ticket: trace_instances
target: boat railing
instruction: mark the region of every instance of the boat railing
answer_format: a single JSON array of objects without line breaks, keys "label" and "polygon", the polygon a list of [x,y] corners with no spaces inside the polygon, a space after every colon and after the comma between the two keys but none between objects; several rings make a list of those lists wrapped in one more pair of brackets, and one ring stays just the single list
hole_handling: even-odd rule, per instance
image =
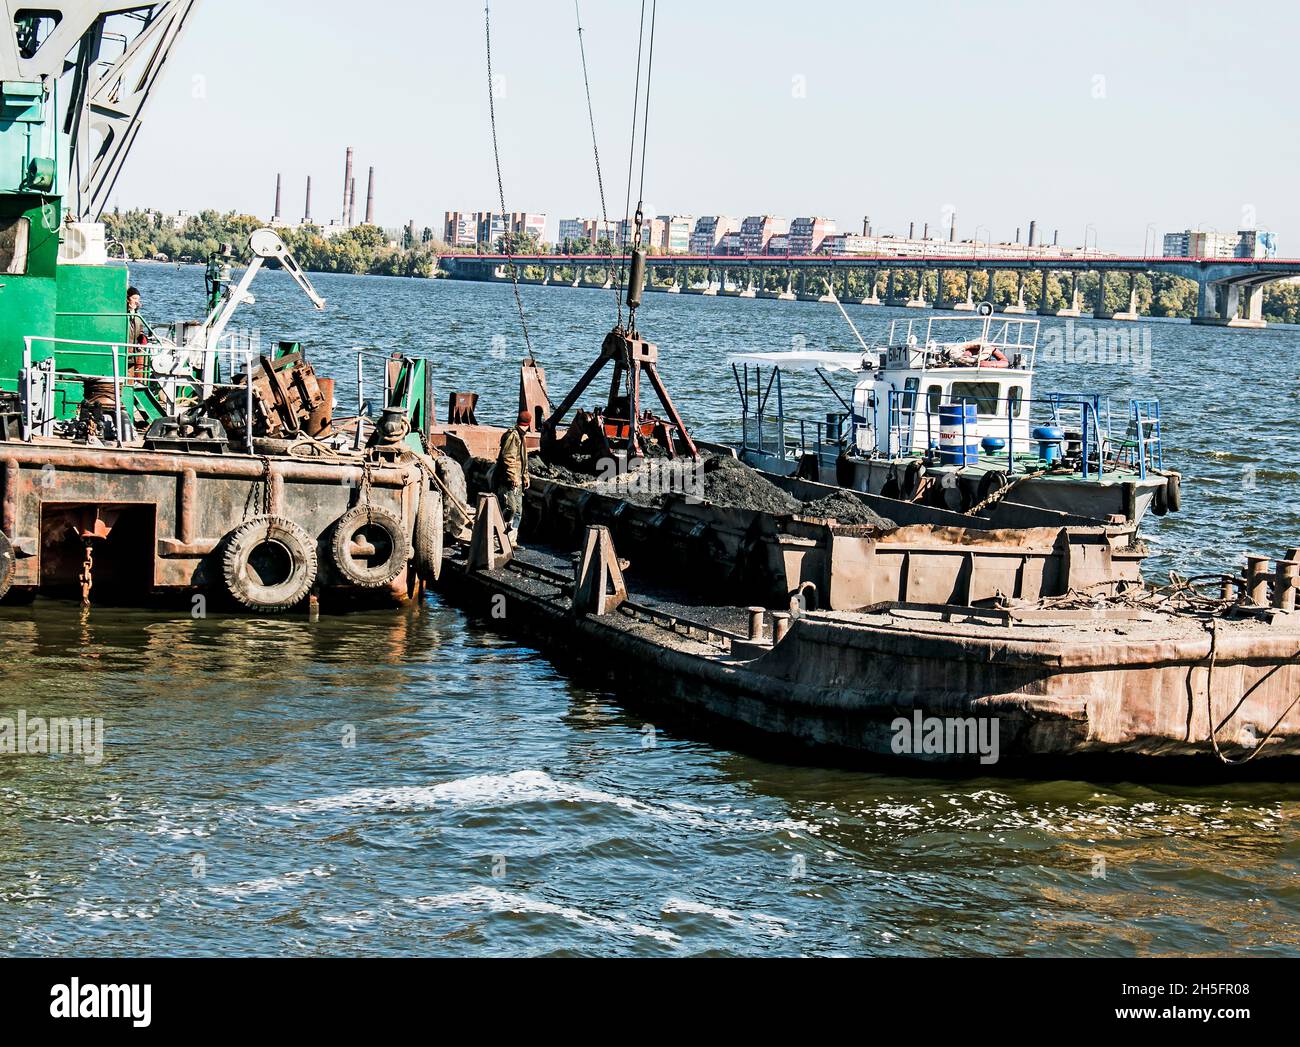
[{"label": "boat railing", "polygon": [[[30,442],[37,437],[54,437],[57,417],[55,390],[82,387],[90,380],[112,384],[114,432],[117,446],[126,446],[125,411],[126,389],[143,388],[160,378],[199,381],[194,375],[156,373],[152,366],[152,353],[158,346],[37,336],[25,336],[24,341],[23,364],[19,379],[22,441]],[[231,354],[241,351],[246,375],[252,375],[253,347],[247,344],[242,350],[220,344],[214,347],[190,346],[184,351],[205,354]],[[58,364],[61,351],[65,360],[69,357],[111,361],[111,372],[104,374],[90,373]],[[244,389],[246,396],[246,418],[254,418],[252,381],[246,381],[242,385],[213,383],[212,389]],[[252,425],[246,427],[247,449],[252,452]]]},{"label": "boat railing", "polygon": [[798,460],[813,452],[819,457],[829,451],[839,455],[854,427],[852,420],[847,414],[835,415],[824,420],[788,416],[756,414],[742,412],[741,450],[777,458]]},{"label": "boat railing", "polygon": [[1029,318],[988,316],[984,317],[935,317],[922,321],[914,319],[898,319],[891,321],[888,340],[891,356],[896,355],[896,350],[906,347],[916,353],[925,353],[927,363],[930,355],[957,345],[966,345],[978,342],[983,349],[1001,351],[1007,358],[1020,361],[1019,366],[1032,371],[1034,367],[1041,321]]},{"label": "boat railing", "polygon": [[[1066,443],[1078,442],[1079,470],[1083,478],[1100,480],[1106,472],[1129,466],[1145,479],[1150,469],[1163,467],[1159,435],[1159,406],[1157,401],[1131,401],[1128,430],[1121,439],[1113,437],[1110,398],[1094,394],[1050,394],[1044,398],[998,397],[975,401],[967,397],[949,398],[936,404],[916,390],[890,390],[888,404],[888,453],[895,456],[917,453],[917,436],[925,437],[920,454],[939,451],[940,413],[943,408],[972,404],[979,410],[972,432],[965,411],[959,414],[961,448],[989,437],[1004,439],[1005,452],[1000,447],[995,453],[999,461],[1005,453],[1008,473],[1017,472],[1017,445],[1026,453],[1043,441],[1033,437],[1031,415],[1037,407],[1044,424],[1061,430],[1064,435],[1060,442],[1063,459]],[[996,404],[996,413],[987,410]]]}]

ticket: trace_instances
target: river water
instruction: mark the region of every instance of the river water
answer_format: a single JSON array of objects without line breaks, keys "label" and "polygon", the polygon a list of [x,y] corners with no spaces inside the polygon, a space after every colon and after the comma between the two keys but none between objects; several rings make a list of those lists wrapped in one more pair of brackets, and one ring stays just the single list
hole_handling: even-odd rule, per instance
[{"label": "river water", "polygon": [[[777,763],[645,720],[615,696],[616,682],[566,677],[543,655],[432,599],[421,608],[308,622],[81,608],[54,602],[0,609],[0,717],[103,717],[103,762],[70,756],[0,756],[0,954],[879,955],[1161,955],[1195,953],[1300,954],[1300,785],[1158,785],[1117,782],[913,779]],[[1149,522],[1153,575],[1223,569],[1249,550],[1273,555],[1300,542],[1300,475],[1292,432],[1300,412],[1300,330],[1224,331],[1156,321],[1121,334],[1115,325],[1045,323],[1037,389],[1091,389],[1163,400],[1166,464],[1184,471],[1184,513]],[[452,389],[482,392],[481,420],[506,421],[512,412],[523,343],[508,286],[319,276],[330,310],[318,317],[281,273],[263,276],[243,322],[270,338],[302,338],[321,370],[339,372],[341,401],[353,395],[351,346],[402,350],[433,359],[440,405]],[[734,349],[853,348],[852,335],[831,305],[649,295],[640,322],[663,351],[662,370],[689,423],[705,438],[734,436],[737,395],[725,355]],[[558,394],[582,372],[614,318],[611,292],[524,287],[532,342]],[[152,318],[193,315],[201,305],[201,270],[142,265],[132,273]],[[786,387],[787,409],[816,417],[829,394],[795,380]],[[881,337],[885,320],[917,313],[848,307],[864,336]]]}]

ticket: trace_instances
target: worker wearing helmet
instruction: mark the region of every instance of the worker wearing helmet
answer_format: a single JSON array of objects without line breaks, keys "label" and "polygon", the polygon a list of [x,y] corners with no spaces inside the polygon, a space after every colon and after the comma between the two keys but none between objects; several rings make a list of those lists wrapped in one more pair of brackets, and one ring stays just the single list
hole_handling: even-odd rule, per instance
[{"label": "worker wearing helmet", "polygon": [[531,418],[528,412],[522,410],[518,413],[516,424],[503,435],[500,443],[495,472],[495,487],[502,506],[503,517],[512,539],[517,537],[523,513],[523,492],[529,487],[527,436]]}]

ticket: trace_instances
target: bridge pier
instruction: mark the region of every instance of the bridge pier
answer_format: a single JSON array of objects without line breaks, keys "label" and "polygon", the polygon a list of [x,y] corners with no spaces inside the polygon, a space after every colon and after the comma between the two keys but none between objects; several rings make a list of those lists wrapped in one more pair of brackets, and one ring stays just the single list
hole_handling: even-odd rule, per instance
[{"label": "bridge pier", "polygon": [[925,297],[925,271],[921,269],[916,270],[917,279],[915,293],[915,297],[911,298],[904,303],[906,308],[916,308],[920,309],[929,308],[929,304]]},{"label": "bridge pier", "polygon": [[973,276],[974,268],[966,269],[966,295],[964,301],[958,302],[951,305],[952,309],[958,311],[974,311],[975,305],[973,298]]},{"label": "bridge pier", "polygon": [[1010,314],[1019,315],[1027,312],[1024,298],[1025,278],[1024,270],[1020,270],[1017,274],[1017,294],[1016,301],[1007,305],[1002,311],[1005,314]]},{"label": "bridge pier", "polygon": [[937,279],[935,296],[931,307],[936,310],[949,310],[953,307],[947,298],[945,284],[945,271],[940,268],[937,272]]},{"label": "bridge pier", "polygon": [[1105,295],[1106,270],[1097,270],[1098,280],[1093,310],[1093,319],[1110,319],[1115,315],[1107,309]]},{"label": "bridge pier", "polygon": [[987,287],[985,300],[996,308],[996,297],[997,293],[996,282],[996,274],[994,269],[987,269]]},{"label": "bridge pier", "polygon": [[878,270],[872,269],[867,271],[866,276],[865,296],[860,301],[861,305],[879,306],[881,303],[880,299],[876,293],[876,286],[878,275]]},{"label": "bridge pier", "polygon": [[1137,272],[1132,272],[1129,278],[1129,303],[1127,311],[1115,313],[1111,319],[1125,321],[1137,321],[1141,319],[1138,307]]},{"label": "bridge pier", "polygon": [[[1197,314],[1192,320],[1192,324],[1257,329],[1265,328],[1267,324],[1263,317],[1263,284],[1226,283],[1218,284],[1202,279],[1199,283],[1198,305]],[[1245,310],[1242,316],[1242,306],[1243,292],[1245,292]]]},{"label": "bridge pier", "polygon": [[[1080,293],[1078,287],[1078,272],[1070,272],[1070,288],[1068,293],[1066,306],[1062,309],[1053,311],[1040,303],[1039,315],[1054,315],[1060,317],[1072,318],[1081,316]],[[1046,301],[1045,295],[1042,301]]]}]

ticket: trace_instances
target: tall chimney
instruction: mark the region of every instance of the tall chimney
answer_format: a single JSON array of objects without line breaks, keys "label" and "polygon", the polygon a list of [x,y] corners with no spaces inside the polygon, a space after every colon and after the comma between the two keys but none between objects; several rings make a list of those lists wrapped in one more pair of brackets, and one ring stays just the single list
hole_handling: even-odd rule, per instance
[{"label": "tall chimney", "polygon": [[929,240],[929,226],[927,221],[923,227],[923,240]]},{"label": "tall chimney", "polygon": [[1021,241],[1021,236],[1022,232],[1021,227],[1017,227],[1015,237],[1015,243],[1020,245]]},{"label": "tall chimney", "polygon": [[914,221],[909,223],[909,230],[908,239],[910,240],[914,239],[915,224]]},{"label": "tall chimney", "polygon": [[369,172],[367,200],[365,221],[367,225],[374,225],[375,183],[375,168],[371,165]]},{"label": "tall chimney", "polygon": [[311,224],[312,220],[311,212],[312,206],[312,179],[309,174],[306,181],[306,193],[304,217],[304,224]]},{"label": "tall chimney", "polygon": [[343,186],[343,207],[342,218],[344,225],[349,225],[348,213],[349,207],[349,192],[353,179],[353,162],[354,152],[352,147],[348,147],[346,151],[346,157],[345,174]]},{"label": "tall chimney", "polygon": [[1053,243],[1053,247],[1059,246],[1059,229],[1054,230]]},{"label": "tall chimney", "polygon": [[274,216],[273,217],[273,222],[278,222],[281,220],[282,186],[282,175],[277,172]]},{"label": "tall chimney", "polygon": [[346,224],[349,228],[353,227],[354,223],[356,192],[356,185],[355,178],[352,178],[349,183],[348,202],[346,220]]},{"label": "tall chimney", "polygon": [[871,233],[871,227],[870,216],[863,216],[863,237],[870,237]]},{"label": "tall chimney", "polygon": [[1028,243],[1029,247],[1034,247],[1036,243],[1036,235],[1037,225],[1036,220],[1031,220],[1029,224]]},{"label": "tall chimney", "polygon": [[951,216],[949,242],[956,242],[956,210],[954,209]]}]

